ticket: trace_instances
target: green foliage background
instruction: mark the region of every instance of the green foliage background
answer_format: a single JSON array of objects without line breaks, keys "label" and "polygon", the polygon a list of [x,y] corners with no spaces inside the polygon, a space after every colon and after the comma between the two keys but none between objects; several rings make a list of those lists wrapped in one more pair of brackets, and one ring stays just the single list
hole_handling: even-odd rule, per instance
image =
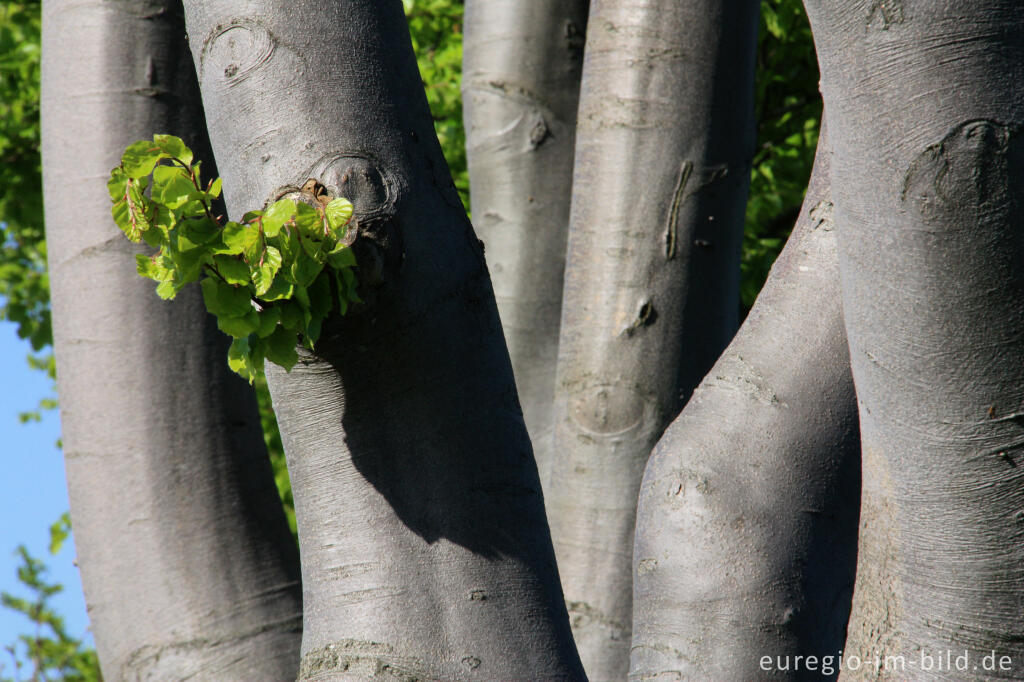
[{"label": "green foliage background", "polygon": [[[797,216],[813,160],[822,105],[817,91],[818,73],[810,33],[800,0],[762,0],[762,18],[757,56],[756,109],[759,141],[752,162],[751,188],[744,236],[740,306],[749,309]],[[29,363],[53,375],[48,283],[45,267],[46,246],[43,236],[39,135],[40,0],[0,1],[0,319],[16,323],[19,336],[28,340],[34,351]],[[461,0],[403,0],[436,130],[459,192],[468,207],[468,187],[460,95],[463,8]],[[14,678],[4,676],[7,668],[0,668],[0,682],[16,679],[86,681],[100,680],[95,654],[63,629],[62,619],[49,607],[48,598],[61,588],[45,581],[45,563],[19,548],[19,580],[36,598],[25,600],[3,595],[2,605],[25,615],[33,630],[7,648],[17,669]],[[264,432],[282,498],[294,532],[292,498],[280,439],[263,378],[256,382]],[[54,525],[54,539],[68,532],[64,518]],[[40,407],[54,407],[51,400]]]}]

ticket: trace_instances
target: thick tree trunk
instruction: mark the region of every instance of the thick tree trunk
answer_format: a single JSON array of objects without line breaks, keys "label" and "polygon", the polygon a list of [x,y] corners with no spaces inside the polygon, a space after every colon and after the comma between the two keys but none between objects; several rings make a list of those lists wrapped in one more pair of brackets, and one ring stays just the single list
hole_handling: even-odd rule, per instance
[{"label": "thick tree trunk", "polygon": [[[856,406],[839,297],[838,263],[830,197],[827,141],[823,135],[801,217],[741,330],[662,438],[648,464],[640,496],[635,552],[634,628],[631,679],[647,680],[674,670],[687,680],[834,679],[837,664],[821,669],[822,656],[837,656],[843,645],[855,567],[859,485],[859,447]],[[795,656],[818,656],[813,668],[794,669]]]},{"label": "thick tree trunk", "polygon": [[858,397],[863,448],[863,481],[858,568],[843,679],[1021,679],[1024,675],[1024,547],[1021,530],[1024,519],[1024,313],[1024,193],[1024,90],[1024,5],[1013,2],[835,2],[820,0],[807,3],[817,43],[827,115],[834,145],[833,179],[844,312]]},{"label": "thick tree trunk", "polygon": [[197,287],[186,289],[174,303],[164,303],[135,271],[135,250],[112,221],[105,182],[127,144],[158,132],[180,134],[208,160],[210,156],[195,78],[185,41],[181,5],[171,0],[134,3],[80,3],[51,0],[44,5],[42,120],[47,236],[64,445],[77,550],[92,627],[106,680],[154,679],[279,680],[293,678],[297,670],[301,614],[298,556],[277,497],[251,390],[226,368],[226,340],[206,313]]},{"label": "thick tree trunk", "polygon": [[753,141],[752,84],[759,3],[749,0],[730,7],[704,0],[685,3],[650,0],[636,4],[597,0],[591,4],[578,123],[573,199],[556,385],[554,459],[546,490],[549,515],[575,635],[589,675],[595,680],[621,680],[627,675],[631,631],[632,551],[636,501],[643,468],[654,443],[735,331],[738,295],[738,258]]},{"label": "thick tree trunk", "polygon": [[551,464],[552,412],[572,180],[575,130],[588,0],[468,0],[465,5],[463,95],[472,206],[477,232],[485,243],[487,260],[525,418],[543,484]]},{"label": "thick tree trunk", "polygon": [[355,247],[366,306],[328,324],[314,354],[305,352],[290,374],[271,367],[269,378],[291,472],[305,579],[304,632],[300,680],[353,679],[382,674],[407,679],[580,679],[582,672],[569,629],[534,464],[482,252],[453,187],[435,138],[400,5],[396,0],[323,1],[294,4],[195,1],[187,4],[188,25],[217,158],[222,169],[230,212],[235,215],[313,177],[354,202],[359,225]]}]

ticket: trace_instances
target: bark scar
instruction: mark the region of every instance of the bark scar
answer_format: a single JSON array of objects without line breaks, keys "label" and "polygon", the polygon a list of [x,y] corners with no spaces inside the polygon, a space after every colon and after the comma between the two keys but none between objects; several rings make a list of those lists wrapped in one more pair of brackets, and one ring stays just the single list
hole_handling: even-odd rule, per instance
[{"label": "bark scar", "polygon": [[[668,216],[665,238],[665,253],[667,261],[676,258],[678,250],[678,224],[680,211],[687,199],[728,175],[728,166],[724,164],[709,167],[702,171],[699,181],[695,184],[690,182],[694,172],[695,163],[688,160],[682,163],[675,187]],[[708,242],[698,246],[711,246]]]}]

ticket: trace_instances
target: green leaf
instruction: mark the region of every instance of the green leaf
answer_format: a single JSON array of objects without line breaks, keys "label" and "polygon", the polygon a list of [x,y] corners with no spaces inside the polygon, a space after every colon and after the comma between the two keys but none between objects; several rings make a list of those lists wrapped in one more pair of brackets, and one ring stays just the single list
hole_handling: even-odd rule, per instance
[{"label": "green leaf", "polygon": [[262,354],[252,347],[248,338],[236,338],[229,347],[228,356],[228,365],[235,372],[252,383],[258,375],[263,363]]},{"label": "green leaf", "polygon": [[201,283],[202,291],[207,310],[218,317],[241,317],[246,315],[252,310],[250,294],[247,288],[234,287],[223,283],[214,277],[208,276]]},{"label": "green leaf", "polygon": [[311,314],[306,321],[304,333],[306,345],[311,350],[318,339],[321,332],[322,323],[325,318],[319,315]]},{"label": "green leaf", "polygon": [[222,229],[217,223],[205,216],[194,218],[183,221],[179,224],[179,235],[184,237],[194,244],[199,245],[209,244],[221,234]]},{"label": "green leaf", "polygon": [[278,327],[266,340],[266,358],[288,371],[296,364],[298,358],[296,346],[296,338],[295,334],[282,327]]},{"label": "green leaf", "polygon": [[228,255],[215,255],[214,260],[217,270],[220,274],[229,284],[246,285],[250,284],[250,268],[245,262],[236,257]]},{"label": "green leaf", "polygon": [[282,258],[279,250],[273,246],[267,246],[260,263],[253,266],[251,275],[255,290],[256,296],[261,296],[270,289],[281,266],[282,262]]},{"label": "green leaf", "polygon": [[116,224],[123,233],[127,236],[129,240],[137,242],[139,233],[132,224],[127,201],[123,199],[114,203],[111,208],[111,214]]},{"label": "green leaf", "polygon": [[325,212],[329,226],[336,239],[342,238],[345,233],[344,229],[352,217],[353,211],[353,206],[349,200],[343,197],[339,197],[331,200],[325,207]]},{"label": "green leaf", "polygon": [[218,328],[225,333],[233,337],[238,338],[247,337],[258,329],[260,325],[259,317],[256,311],[250,308],[249,312],[245,315],[240,317],[232,317],[218,316],[217,319]]},{"label": "green leaf", "polygon": [[180,285],[172,280],[161,282],[156,288],[156,292],[161,299],[168,300],[173,299],[184,285]]},{"label": "green leaf", "polygon": [[193,157],[193,153],[185,144],[181,138],[175,136],[163,134],[156,134],[154,137],[154,145],[169,157],[172,157],[187,165],[191,164]]},{"label": "green leaf", "polygon": [[347,286],[347,291],[350,302],[362,302],[356,293],[358,281],[353,270],[343,270],[339,272],[344,279]]},{"label": "green leaf", "polygon": [[162,259],[157,256],[147,256],[143,254],[136,254],[137,271],[139,275],[153,280],[159,282],[169,281],[173,279],[174,271],[166,267]]},{"label": "green leaf", "polygon": [[294,261],[297,253],[303,251],[299,241],[298,232],[297,228],[287,228],[281,232],[278,236],[272,239],[272,243],[279,249],[283,259],[283,263],[288,265],[289,267],[284,269],[290,278],[290,264]]},{"label": "green leaf", "polygon": [[152,197],[154,201],[173,209],[180,207],[196,195],[197,191],[188,174],[183,168],[175,165],[160,165],[153,169],[153,182]]},{"label": "green leaf", "polygon": [[332,268],[339,270],[357,266],[353,250],[348,246],[343,244],[339,244],[327,254],[327,259]]},{"label": "green leaf", "polygon": [[258,248],[260,241],[259,233],[256,228],[246,225],[233,222],[228,222],[223,229],[222,234],[223,244],[233,253],[243,253],[250,264],[259,258]]},{"label": "green leaf", "polygon": [[[181,249],[180,244],[178,249],[170,248],[167,254],[173,262],[176,273],[175,280],[184,283],[197,280],[203,263],[209,258],[209,254],[202,249],[198,248]],[[175,242],[188,241],[180,238]]]},{"label": "green leaf", "polygon": [[288,281],[284,274],[279,272],[268,290],[261,294],[257,294],[262,300],[270,302],[285,299],[290,299],[294,294],[294,285]]},{"label": "green leaf", "polygon": [[157,248],[161,247],[166,241],[166,234],[155,223],[151,223],[150,229],[143,233],[142,234],[142,238],[149,247]]},{"label": "green leaf", "polygon": [[306,255],[318,263],[322,265],[327,262],[327,254],[324,249],[324,245],[321,239],[310,236],[306,236],[301,239],[301,243]]},{"label": "green leaf", "polygon": [[267,237],[274,237],[280,232],[283,225],[292,220],[296,213],[296,205],[294,201],[290,199],[285,198],[277,201],[269,207],[263,215],[262,224],[263,230]]},{"label": "green leaf", "polygon": [[333,306],[331,287],[331,276],[329,272],[323,270],[308,289],[311,311],[316,315],[323,317],[330,313]]},{"label": "green leaf", "polygon": [[307,287],[316,279],[323,267],[323,263],[319,262],[308,256],[303,249],[296,253],[295,258],[290,267],[290,273],[293,280],[299,287]]},{"label": "green leaf", "polygon": [[121,167],[115,167],[111,172],[111,176],[107,183],[108,191],[112,201],[116,201],[123,200],[127,189],[129,178]]},{"label": "green leaf", "polygon": [[273,306],[263,310],[259,314],[259,325],[255,333],[259,338],[264,338],[273,333],[281,319],[281,309],[277,306]]},{"label": "green leaf", "polygon": [[221,193],[222,189],[222,179],[218,177],[211,183],[207,191],[207,193],[211,198],[215,199],[219,197]]},{"label": "green leaf", "polygon": [[143,196],[139,187],[136,183],[129,183],[126,191],[127,201],[115,203],[112,209],[114,220],[130,240],[134,242],[140,241],[143,232],[149,229],[150,225],[147,213],[150,207],[150,201]]},{"label": "green leaf", "polygon": [[302,237],[309,235],[314,235],[318,237],[323,237],[323,232],[320,212],[315,208],[301,201],[295,203],[296,208],[295,217],[295,222]]},{"label": "green leaf", "polygon": [[274,306],[281,310],[281,326],[297,334],[304,327],[304,315],[301,307],[294,302],[289,300],[284,300]]},{"label": "green leaf", "polygon": [[339,313],[343,315],[347,314],[349,300],[348,291],[348,287],[341,272],[334,271],[334,277],[333,278],[337,293],[339,304]]},{"label": "green leaf", "polygon": [[153,141],[142,140],[131,144],[126,149],[122,157],[121,166],[128,177],[135,179],[147,176],[152,172],[158,161],[169,157]]}]

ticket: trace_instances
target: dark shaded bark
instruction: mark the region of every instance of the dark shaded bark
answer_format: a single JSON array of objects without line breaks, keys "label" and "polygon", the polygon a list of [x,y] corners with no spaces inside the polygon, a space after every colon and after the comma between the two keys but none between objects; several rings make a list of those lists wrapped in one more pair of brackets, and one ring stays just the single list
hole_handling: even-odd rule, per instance
[{"label": "dark shaded bark", "polygon": [[[742,328],[657,445],[648,464],[640,494],[635,553],[634,635],[630,679],[644,680],[675,673],[682,679],[832,679],[822,673],[822,656],[836,657],[842,649],[854,578],[859,488],[859,446],[856,407],[840,304],[836,242],[829,186],[829,151],[823,135],[801,217]],[[812,667],[796,662],[795,656],[817,656]]]},{"label": "dark shaded bark", "polygon": [[468,0],[465,7],[463,92],[472,206],[477,232],[485,244],[487,260],[525,418],[543,483],[551,463],[552,411],[571,191],[576,117],[589,0]]},{"label": "dark shaded bark", "polygon": [[533,460],[481,248],[462,210],[434,135],[399,1],[324,1],[285,6],[278,3],[188,2],[187,19],[209,124],[231,214],[235,215],[313,177],[354,203],[359,226],[355,245],[365,306],[327,324],[314,354],[305,352],[289,374],[272,367],[268,375],[291,472],[303,563],[306,606],[300,680],[353,679],[383,674],[401,679],[578,679],[583,676],[571,638]]},{"label": "dark shaded bark", "polygon": [[295,677],[302,621],[298,558],[275,488],[251,391],[225,365],[226,341],[204,309],[198,288],[188,288],[171,304],[159,300],[150,282],[137,277],[133,247],[113,225],[105,182],[127,144],[158,132],[179,134],[208,161],[210,156],[195,78],[185,41],[180,2],[86,3],[53,1],[44,4],[42,115],[46,222],[63,436],[77,553],[97,648],[106,680],[166,679],[279,680]]},{"label": "dark shaded bark", "polygon": [[622,680],[628,672],[632,581],[631,559],[637,494],[644,465],[656,440],[734,332],[737,321],[739,251],[753,142],[752,87],[758,4],[749,0],[726,8],[721,3],[649,1],[626,4],[597,0],[591,4],[578,120],[573,195],[556,387],[554,459],[545,494],[574,633],[589,675],[595,680]]},{"label": "dark shaded bark", "polygon": [[[1024,625],[1021,596],[1024,583],[1024,466],[1024,309],[1023,130],[1024,124],[1024,6],[1014,2],[834,2],[817,0],[806,2],[817,44],[828,123],[834,144],[833,181],[844,314],[858,396],[863,450],[863,484],[858,567],[843,679],[1021,679],[1024,675]],[[935,657],[948,651],[967,660],[967,669],[935,669]],[[983,667],[987,655],[1008,656],[1009,669]],[[871,662],[854,670],[852,656]]]}]

